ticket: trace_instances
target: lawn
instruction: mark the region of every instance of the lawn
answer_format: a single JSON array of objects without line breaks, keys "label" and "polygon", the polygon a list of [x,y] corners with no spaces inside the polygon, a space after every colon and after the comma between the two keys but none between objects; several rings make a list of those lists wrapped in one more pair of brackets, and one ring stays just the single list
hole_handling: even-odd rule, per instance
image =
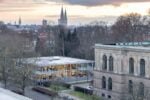
[{"label": "lawn", "polygon": [[68,88],[61,85],[56,85],[52,84],[54,85],[50,85],[49,89],[55,91],[56,92],[64,90],[67,90]]},{"label": "lawn", "polygon": [[100,97],[99,97],[95,95],[90,95],[82,93],[82,92],[81,92],[74,91],[70,92],[70,94],[79,98],[83,100],[101,100]]}]

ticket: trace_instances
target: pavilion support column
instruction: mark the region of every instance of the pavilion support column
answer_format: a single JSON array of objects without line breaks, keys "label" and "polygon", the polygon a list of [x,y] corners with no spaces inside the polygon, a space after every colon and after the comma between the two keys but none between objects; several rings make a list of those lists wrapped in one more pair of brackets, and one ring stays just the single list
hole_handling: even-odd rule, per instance
[{"label": "pavilion support column", "polygon": [[86,63],[86,67],[85,71],[86,71],[87,80],[88,82],[89,76],[88,78],[89,74],[88,65],[88,63]]},{"label": "pavilion support column", "polygon": [[66,76],[68,77],[69,76],[68,69],[69,65],[67,63],[66,68]]},{"label": "pavilion support column", "polygon": [[66,77],[68,77],[68,65],[65,66]]},{"label": "pavilion support column", "polygon": [[63,70],[64,75],[62,76],[66,76],[66,65],[64,65],[64,72]]},{"label": "pavilion support column", "polygon": [[70,63],[69,68],[69,76],[71,77],[72,72],[72,68]]},{"label": "pavilion support column", "polygon": [[51,71],[52,66],[51,65],[49,69],[50,75],[51,77],[52,75],[52,69]]},{"label": "pavilion support column", "polygon": [[62,74],[64,78],[65,72],[65,65],[63,65]]},{"label": "pavilion support column", "polygon": [[79,81],[80,77],[82,64],[80,63],[78,67],[78,72],[77,81]]},{"label": "pavilion support column", "polygon": [[75,64],[75,77],[76,75],[78,67],[77,64]]},{"label": "pavilion support column", "polygon": [[55,68],[55,69],[57,73],[57,77],[60,78],[60,73],[61,75],[60,71],[59,66],[60,68],[60,65],[56,65]]},{"label": "pavilion support column", "polygon": [[75,79],[77,82],[77,78],[78,74],[77,76],[78,70],[78,64],[75,64]]}]

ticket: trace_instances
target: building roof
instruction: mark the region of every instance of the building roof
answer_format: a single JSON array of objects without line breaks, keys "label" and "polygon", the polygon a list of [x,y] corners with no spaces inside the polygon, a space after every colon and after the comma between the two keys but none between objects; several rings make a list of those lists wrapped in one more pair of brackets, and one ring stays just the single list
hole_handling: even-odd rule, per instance
[{"label": "building roof", "polygon": [[105,45],[99,44],[95,44],[95,48],[103,49],[112,50],[124,50],[129,51],[140,52],[144,52],[147,53],[145,52],[150,53],[150,47],[146,47],[136,46],[127,46],[113,45]]},{"label": "building roof", "polygon": [[79,64],[90,63],[94,63],[94,61],[90,60],[79,59],[75,58],[67,57],[55,56],[51,56],[53,57],[42,57],[32,58],[28,58],[25,63],[31,64],[41,67],[45,66],[58,65],[75,64]]},{"label": "building roof", "polygon": [[121,46],[142,46],[147,47],[145,46],[150,46],[150,41],[143,41],[141,42],[128,42],[122,43],[124,42],[120,43],[116,43],[116,45]]},{"label": "building roof", "polygon": [[0,100],[33,100],[29,98],[28,98],[18,94],[11,92],[11,91],[0,88]]}]

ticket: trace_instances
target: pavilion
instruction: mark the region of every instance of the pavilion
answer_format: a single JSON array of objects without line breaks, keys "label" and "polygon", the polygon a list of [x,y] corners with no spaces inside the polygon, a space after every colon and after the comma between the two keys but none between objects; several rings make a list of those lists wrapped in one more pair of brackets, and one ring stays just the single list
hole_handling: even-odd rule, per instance
[{"label": "pavilion", "polygon": [[81,78],[89,76],[89,73],[93,71],[94,67],[94,61],[90,60],[79,59],[75,58],[67,57],[55,56],[51,56],[53,57],[42,57],[28,58],[26,61],[26,63],[33,65],[35,70],[34,72],[34,76],[33,76],[36,81],[41,82],[49,81],[49,80],[58,78],[62,79],[78,77],[82,77]]}]

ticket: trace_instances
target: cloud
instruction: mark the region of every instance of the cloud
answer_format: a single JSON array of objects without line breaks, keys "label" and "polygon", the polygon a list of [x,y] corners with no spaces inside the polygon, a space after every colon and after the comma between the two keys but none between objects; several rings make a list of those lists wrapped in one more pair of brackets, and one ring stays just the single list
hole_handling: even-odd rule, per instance
[{"label": "cloud", "polygon": [[4,2],[6,0],[0,0],[0,3]]},{"label": "cloud", "polygon": [[47,15],[44,17],[49,18],[57,18],[59,16],[57,15]]},{"label": "cloud", "polygon": [[0,0],[0,12],[15,12],[28,11],[35,10],[37,7],[42,6],[45,4],[47,3],[41,2],[37,1],[39,2],[35,2],[35,0],[34,1],[30,0]]},{"label": "cloud", "polygon": [[150,0],[44,0],[47,1],[51,1],[59,3],[63,3],[61,4],[65,3],[73,5],[77,5],[90,6],[107,5],[111,5],[109,4],[114,5],[118,5],[122,3],[126,3],[139,2],[150,2]]},{"label": "cloud", "polygon": [[119,5],[123,3],[127,3],[138,2],[150,2],[150,0],[0,0],[0,3],[37,3],[42,4],[43,2],[43,4],[47,2],[54,2],[62,4],[79,5],[86,6],[91,6],[106,5]]},{"label": "cloud", "polygon": [[46,0],[0,0],[0,3],[6,4],[10,3],[8,4],[12,3],[13,4],[24,3],[35,3],[40,4],[45,3]]},{"label": "cloud", "polygon": [[22,12],[26,11],[30,11],[34,9],[22,8],[12,8],[10,9],[0,9],[0,12],[21,12],[24,11]]}]

